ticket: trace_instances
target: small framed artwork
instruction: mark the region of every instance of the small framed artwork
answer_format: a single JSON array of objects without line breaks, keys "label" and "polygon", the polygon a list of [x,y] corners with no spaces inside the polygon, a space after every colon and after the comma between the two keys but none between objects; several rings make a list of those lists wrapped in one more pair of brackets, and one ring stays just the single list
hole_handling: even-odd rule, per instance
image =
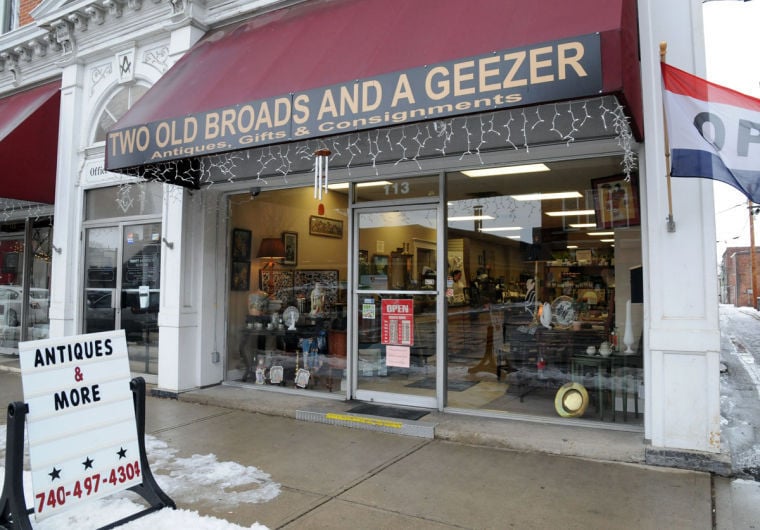
[{"label": "small framed artwork", "polygon": [[297,265],[298,251],[298,232],[283,232],[281,237],[285,247],[285,256],[282,262],[283,265]]},{"label": "small framed artwork", "polygon": [[389,256],[384,254],[375,254],[372,258],[371,274],[380,275],[388,275],[388,264]]},{"label": "small framed artwork", "polygon": [[579,265],[587,265],[591,263],[592,253],[590,249],[577,249],[576,252],[576,260]]},{"label": "small framed artwork", "polygon": [[361,265],[365,264],[369,264],[369,257],[368,250],[363,250],[361,249],[357,252],[359,252],[359,264]]},{"label": "small framed artwork", "polygon": [[250,261],[251,255],[251,231],[244,229],[233,229],[232,238],[232,248],[231,257],[232,261]]},{"label": "small framed artwork", "polygon": [[250,284],[250,262],[232,261],[231,282],[231,290],[236,291],[245,291],[249,290]]},{"label": "small framed artwork", "polygon": [[309,231],[310,235],[314,235],[328,237],[339,238],[343,238],[343,221],[338,219],[332,219],[324,217],[314,216],[310,216],[309,221]]},{"label": "small framed artwork", "polygon": [[633,175],[628,182],[623,175],[611,177],[594,179],[591,182],[593,192],[597,227],[606,229],[618,227],[638,226],[640,222],[640,213],[637,181]]}]

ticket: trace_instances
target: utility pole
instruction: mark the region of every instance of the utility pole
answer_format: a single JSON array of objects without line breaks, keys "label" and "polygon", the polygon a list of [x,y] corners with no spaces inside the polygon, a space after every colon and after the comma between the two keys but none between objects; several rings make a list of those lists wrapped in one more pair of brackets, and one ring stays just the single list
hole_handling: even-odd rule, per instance
[{"label": "utility pole", "polygon": [[754,223],[755,207],[750,199],[748,202],[749,214],[750,244],[750,268],[752,292],[751,307],[758,309],[757,308],[757,299],[758,295],[757,286],[757,279],[756,274],[757,268],[755,248]]}]

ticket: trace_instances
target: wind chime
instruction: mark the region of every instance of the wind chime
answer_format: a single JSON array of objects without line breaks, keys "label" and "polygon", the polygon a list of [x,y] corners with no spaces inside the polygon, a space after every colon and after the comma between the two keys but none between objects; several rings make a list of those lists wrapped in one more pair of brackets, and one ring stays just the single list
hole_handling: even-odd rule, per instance
[{"label": "wind chime", "polygon": [[328,191],[328,176],[329,156],[331,155],[331,151],[327,148],[317,149],[314,153],[315,161],[314,172],[315,170],[314,194],[314,198],[320,200],[322,199],[323,190],[326,195]]}]

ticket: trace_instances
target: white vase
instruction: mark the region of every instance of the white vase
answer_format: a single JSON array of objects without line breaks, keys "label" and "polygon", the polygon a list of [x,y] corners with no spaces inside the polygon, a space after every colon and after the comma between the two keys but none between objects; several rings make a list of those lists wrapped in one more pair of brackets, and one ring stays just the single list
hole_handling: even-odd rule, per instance
[{"label": "white vase", "polygon": [[547,302],[543,304],[540,320],[541,324],[545,327],[549,329],[551,328],[552,312],[551,305]]},{"label": "white vase", "polygon": [[625,330],[623,339],[623,343],[625,344],[626,348],[624,351],[625,354],[631,354],[635,353],[632,347],[634,339],[631,321],[631,300],[626,301],[626,309]]}]

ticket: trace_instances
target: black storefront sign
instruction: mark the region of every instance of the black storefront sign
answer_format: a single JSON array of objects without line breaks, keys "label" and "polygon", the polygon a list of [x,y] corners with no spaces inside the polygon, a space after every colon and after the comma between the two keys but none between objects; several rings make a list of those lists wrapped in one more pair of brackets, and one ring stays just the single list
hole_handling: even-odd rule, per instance
[{"label": "black storefront sign", "polygon": [[460,115],[598,95],[602,92],[601,49],[600,35],[596,33],[419,67],[339,84],[240,104],[197,114],[119,129],[108,133],[106,167],[111,171],[273,144]]}]

